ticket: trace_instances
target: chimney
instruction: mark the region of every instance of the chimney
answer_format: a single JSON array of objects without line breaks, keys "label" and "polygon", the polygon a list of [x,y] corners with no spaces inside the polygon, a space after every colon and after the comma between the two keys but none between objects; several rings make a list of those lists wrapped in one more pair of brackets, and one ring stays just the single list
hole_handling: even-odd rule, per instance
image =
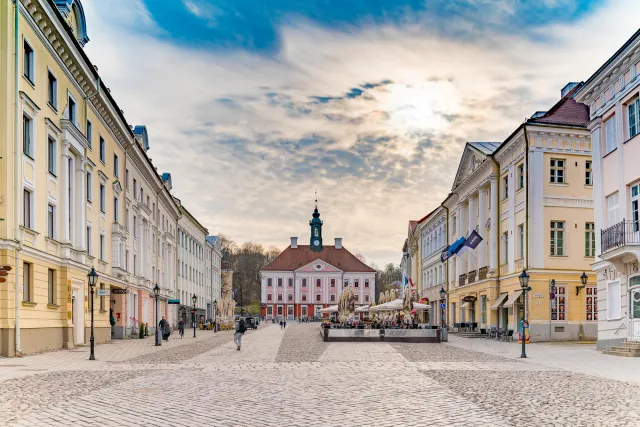
[{"label": "chimney", "polygon": [[291,237],[291,248],[294,249],[298,248],[297,237]]},{"label": "chimney", "polygon": [[562,88],[561,93],[561,98],[563,98],[572,90],[578,85],[581,84],[578,82],[570,82]]},{"label": "chimney", "polygon": [[342,238],[335,238],[335,249],[342,249]]}]

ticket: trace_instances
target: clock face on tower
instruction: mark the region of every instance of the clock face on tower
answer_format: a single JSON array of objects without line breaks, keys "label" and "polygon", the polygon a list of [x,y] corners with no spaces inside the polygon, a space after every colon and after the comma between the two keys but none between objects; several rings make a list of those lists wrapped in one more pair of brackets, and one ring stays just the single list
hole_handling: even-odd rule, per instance
[{"label": "clock face on tower", "polygon": [[319,246],[319,242],[320,244],[319,240],[315,239],[313,243],[314,243],[314,246]]}]

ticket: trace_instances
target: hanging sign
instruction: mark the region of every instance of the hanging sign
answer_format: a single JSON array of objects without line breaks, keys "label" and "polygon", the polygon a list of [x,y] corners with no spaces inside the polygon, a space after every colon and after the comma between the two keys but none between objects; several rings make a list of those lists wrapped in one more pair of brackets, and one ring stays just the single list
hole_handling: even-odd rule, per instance
[{"label": "hanging sign", "polygon": [[113,289],[112,293],[115,294],[127,294],[128,292],[128,290],[126,289]]},{"label": "hanging sign", "polygon": [[98,289],[97,292],[97,296],[101,297],[104,296],[110,296],[110,290],[108,289]]}]

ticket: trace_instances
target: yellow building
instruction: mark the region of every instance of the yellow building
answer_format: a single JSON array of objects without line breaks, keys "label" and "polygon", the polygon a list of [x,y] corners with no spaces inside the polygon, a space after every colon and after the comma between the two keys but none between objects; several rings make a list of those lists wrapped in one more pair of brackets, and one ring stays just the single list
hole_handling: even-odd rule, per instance
[{"label": "yellow building", "polygon": [[[112,273],[112,231],[122,228],[124,216],[123,185],[125,146],[133,141],[134,136],[122,113],[82,48],[88,41],[83,10],[80,0],[0,0],[0,264],[14,268],[0,288],[0,354],[4,356],[61,348],[88,343],[91,301],[86,276],[93,266],[100,275],[96,289],[124,288],[125,284]],[[109,296],[95,297],[95,336],[98,343],[110,340]]]},{"label": "yellow building", "polygon": [[[593,299],[596,284],[594,276],[589,273],[595,250],[595,237],[593,223],[593,208],[590,131],[585,127],[589,119],[588,107],[571,99],[581,84],[569,84],[562,91],[561,100],[547,112],[539,112],[520,126],[502,143],[469,143],[465,149],[452,191],[443,204],[449,211],[450,242],[469,235],[475,229],[483,239],[476,249],[469,249],[461,255],[449,259],[448,321],[450,325],[469,322],[478,324],[480,328],[494,327],[518,331],[523,308],[526,304],[532,340],[594,339],[597,334],[597,323],[593,315],[598,311]],[[527,269],[532,289],[525,302],[521,292],[518,275]],[[580,277],[584,271],[590,276],[585,290],[581,284]],[[555,300],[550,299],[550,280],[555,280]]]}]

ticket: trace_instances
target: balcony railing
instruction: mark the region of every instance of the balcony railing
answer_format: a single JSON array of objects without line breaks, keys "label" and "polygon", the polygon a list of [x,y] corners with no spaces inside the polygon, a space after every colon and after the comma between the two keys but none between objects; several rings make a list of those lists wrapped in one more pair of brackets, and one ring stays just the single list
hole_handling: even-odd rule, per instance
[{"label": "balcony railing", "polygon": [[479,269],[479,280],[483,280],[487,278],[488,268],[486,266]]},{"label": "balcony railing", "polygon": [[467,274],[463,274],[459,276],[459,279],[458,286],[466,286]]},{"label": "balcony railing", "polygon": [[622,221],[608,228],[601,231],[601,252],[604,253],[620,247],[631,244],[640,244],[640,222],[636,221],[628,221],[623,219]]},{"label": "balcony railing", "polygon": [[471,270],[473,271],[468,272],[468,283],[470,284],[475,282],[476,280],[476,275],[477,271],[475,270]]}]

